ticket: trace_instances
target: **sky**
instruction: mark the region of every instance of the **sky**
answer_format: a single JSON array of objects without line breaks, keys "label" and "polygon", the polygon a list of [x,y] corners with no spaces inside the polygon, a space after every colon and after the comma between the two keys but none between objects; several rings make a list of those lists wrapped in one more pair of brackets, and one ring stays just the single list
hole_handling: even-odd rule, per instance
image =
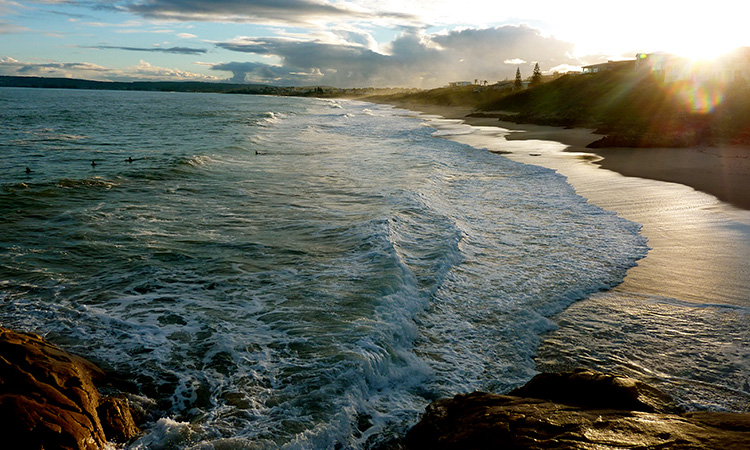
[{"label": "sky", "polygon": [[544,73],[565,72],[603,61],[634,58],[636,53],[661,51],[698,59],[712,58],[742,46],[750,46],[750,34],[746,27],[750,3],[738,0],[703,2],[691,0],[632,0],[627,2],[536,0],[73,0],[46,0],[24,1],[0,0],[0,75],[63,77],[108,81],[178,80],[183,81],[223,81],[291,86],[380,87],[436,88],[452,81],[497,81],[513,79],[518,68],[524,78],[530,76],[536,63]]}]

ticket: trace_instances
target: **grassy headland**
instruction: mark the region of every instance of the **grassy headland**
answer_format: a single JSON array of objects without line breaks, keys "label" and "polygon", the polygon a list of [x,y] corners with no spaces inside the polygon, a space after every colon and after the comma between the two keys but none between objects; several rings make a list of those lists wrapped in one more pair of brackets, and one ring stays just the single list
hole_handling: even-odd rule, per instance
[{"label": "grassy headland", "polygon": [[378,97],[379,101],[472,108],[477,114],[514,122],[556,126],[593,128],[608,136],[594,145],[628,147],[679,147],[720,144],[747,144],[750,140],[750,87],[743,79],[727,85],[716,83],[695,84],[689,81],[666,83],[660,81],[647,71],[608,71],[593,74],[567,75],[528,89],[498,89],[476,86],[437,89]]}]

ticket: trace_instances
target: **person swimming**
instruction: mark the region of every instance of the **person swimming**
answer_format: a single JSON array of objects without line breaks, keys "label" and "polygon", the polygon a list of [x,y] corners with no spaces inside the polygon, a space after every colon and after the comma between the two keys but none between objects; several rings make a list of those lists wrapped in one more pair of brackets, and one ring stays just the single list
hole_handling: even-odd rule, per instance
[{"label": "person swimming", "polygon": [[33,172],[29,167],[26,167],[25,171],[28,175],[29,174]]},{"label": "person swimming", "polygon": [[92,160],[91,165],[93,167],[94,167],[98,164],[93,160]]}]

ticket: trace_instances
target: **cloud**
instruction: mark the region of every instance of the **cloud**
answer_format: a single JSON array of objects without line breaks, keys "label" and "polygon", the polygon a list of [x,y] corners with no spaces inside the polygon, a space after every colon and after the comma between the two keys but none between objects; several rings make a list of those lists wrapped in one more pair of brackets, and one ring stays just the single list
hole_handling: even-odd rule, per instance
[{"label": "cloud", "polygon": [[[387,63],[387,57],[363,47],[337,44],[329,44],[312,41],[301,41],[279,38],[263,38],[259,39],[244,39],[237,41],[215,44],[221,48],[233,51],[269,56],[276,56],[282,59],[284,67],[291,73],[319,74],[317,80],[311,80],[318,84],[328,84],[338,86],[363,86],[377,79],[378,65]],[[293,78],[286,80],[284,84],[298,84],[299,80]]]},{"label": "cloud", "polygon": [[187,33],[179,33],[175,36],[177,36],[184,39],[188,39],[197,38],[197,36],[193,34]]},{"label": "cloud", "polygon": [[207,53],[207,49],[183,47],[148,47],[144,48],[138,47],[114,46],[106,45],[98,45],[96,46],[87,46],[82,48],[107,49],[112,49],[129,51],[154,52],[190,55],[203,54]]},{"label": "cloud", "polygon": [[77,63],[53,62],[22,62],[10,57],[2,57],[0,61],[0,75],[21,76],[33,76],[63,78],[76,78],[101,81],[137,81],[142,80],[163,81],[217,81],[218,77],[190,72],[179,69],[165,68],[153,65],[141,59],[138,65],[114,69],[87,62]]},{"label": "cloud", "polygon": [[211,70],[232,72],[233,76],[229,81],[236,83],[245,83],[250,82],[257,83],[287,85],[309,85],[316,84],[322,75],[317,69],[310,73],[301,72],[286,67],[250,62],[228,62],[230,63],[209,64]]},{"label": "cloud", "polygon": [[0,22],[0,34],[8,34],[21,33],[25,32],[30,31],[28,28],[9,23]]},{"label": "cloud", "polygon": [[504,64],[517,65],[526,63],[526,61],[519,58],[516,58],[512,59],[508,59],[503,61]]},{"label": "cloud", "polygon": [[10,57],[0,58],[0,74],[4,75],[21,76],[34,76],[68,78],[77,77],[92,79],[101,79],[108,70],[107,68],[96,64],[83,62],[79,63],[71,63],[49,62],[42,63],[22,62]]},{"label": "cloud", "polygon": [[[570,57],[574,45],[541,34],[539,30],[524,26],[503,26],[494,28],[461,30],[436,34],[405,32],[378,52],[360,44],[341,44],[280,38],[241,38],[215,44],[222,49],[258,55],[277,57],[285,71],[308,74],[307,79],[318,73],[316,84],[344,87],[369,86],[416,86],[426,88],[444,85],[450,81],[479,79],[493,82],[513,78],[517,67],[508,65],[506,61],[518,60],[523,76],[530,76],[532,69],[530,61],[538,62],[543,71],[563,64],[580,65],[579,61]],[[295,77],[284,80],[291,84],[299,83]],[[257,71],[244,72],[249,80]],[[236,79],[239,72],[232,71]],[[284,71],[273,69],[279,74]]]},{"label": "cloud", "polygon": [[185,71],[179,69],[165,68],[153,65],[143,60],[141,60],[137,66],[132,66],[116,73],[111,79],[124,80],[148,80],[155,81],[159,80],[180,81],[216,81],[217,77]]},{"label": "cloud", "polygon": [[321,0],[145,0],[143,1],[131,1],[125,4],[125,9],[132,13],[151,18],[186,21],[208,21],[264,23],[307,24],[383,18],[410,21],[414,17],[406,14],[387,12],[374,12],[354,5],[350,2],[329,2]]}]

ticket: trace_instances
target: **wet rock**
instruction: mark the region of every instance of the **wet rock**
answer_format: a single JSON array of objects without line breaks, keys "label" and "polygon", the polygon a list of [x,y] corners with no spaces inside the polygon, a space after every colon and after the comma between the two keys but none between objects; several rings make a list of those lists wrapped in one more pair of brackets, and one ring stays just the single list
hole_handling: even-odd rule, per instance
[{"label": "wet rock", "polygon": [[478,392],[436,401],[429,405],[422,420],[408,432],[402,446],[409,449],[462,449],[662,449],[727,449],[750,448],[750,414],[698,412],[685,413],[676,408],[665,394],[636,380],[588,371],[578,371],[569,373],[540,375],[510,395],[501,395]]},{"label": "wet rock", "polygon": [[671,398],[657,389],[631,378],[582,369],[578,369],[572,372],[562,373],[543,373],[536,376],[525,385],[512,391],[508,395],[520,397],[542,399],[557,403],[584,407],[588,409],[611,409],[667,413],[679,413],[683,412],[680,408],[676,407]]},{"label": "wet rock", "polygon": [[82,358],[64,351],[34,334],[16,332],[0,327],[0,434],[5,442],[16,442],[14,449],[102,449],[108,441],[125,441],[136,434],[138,430],[131,417],[125,399],[102,398],[94,384],[104,379],[104,373],[92,363]]}]

